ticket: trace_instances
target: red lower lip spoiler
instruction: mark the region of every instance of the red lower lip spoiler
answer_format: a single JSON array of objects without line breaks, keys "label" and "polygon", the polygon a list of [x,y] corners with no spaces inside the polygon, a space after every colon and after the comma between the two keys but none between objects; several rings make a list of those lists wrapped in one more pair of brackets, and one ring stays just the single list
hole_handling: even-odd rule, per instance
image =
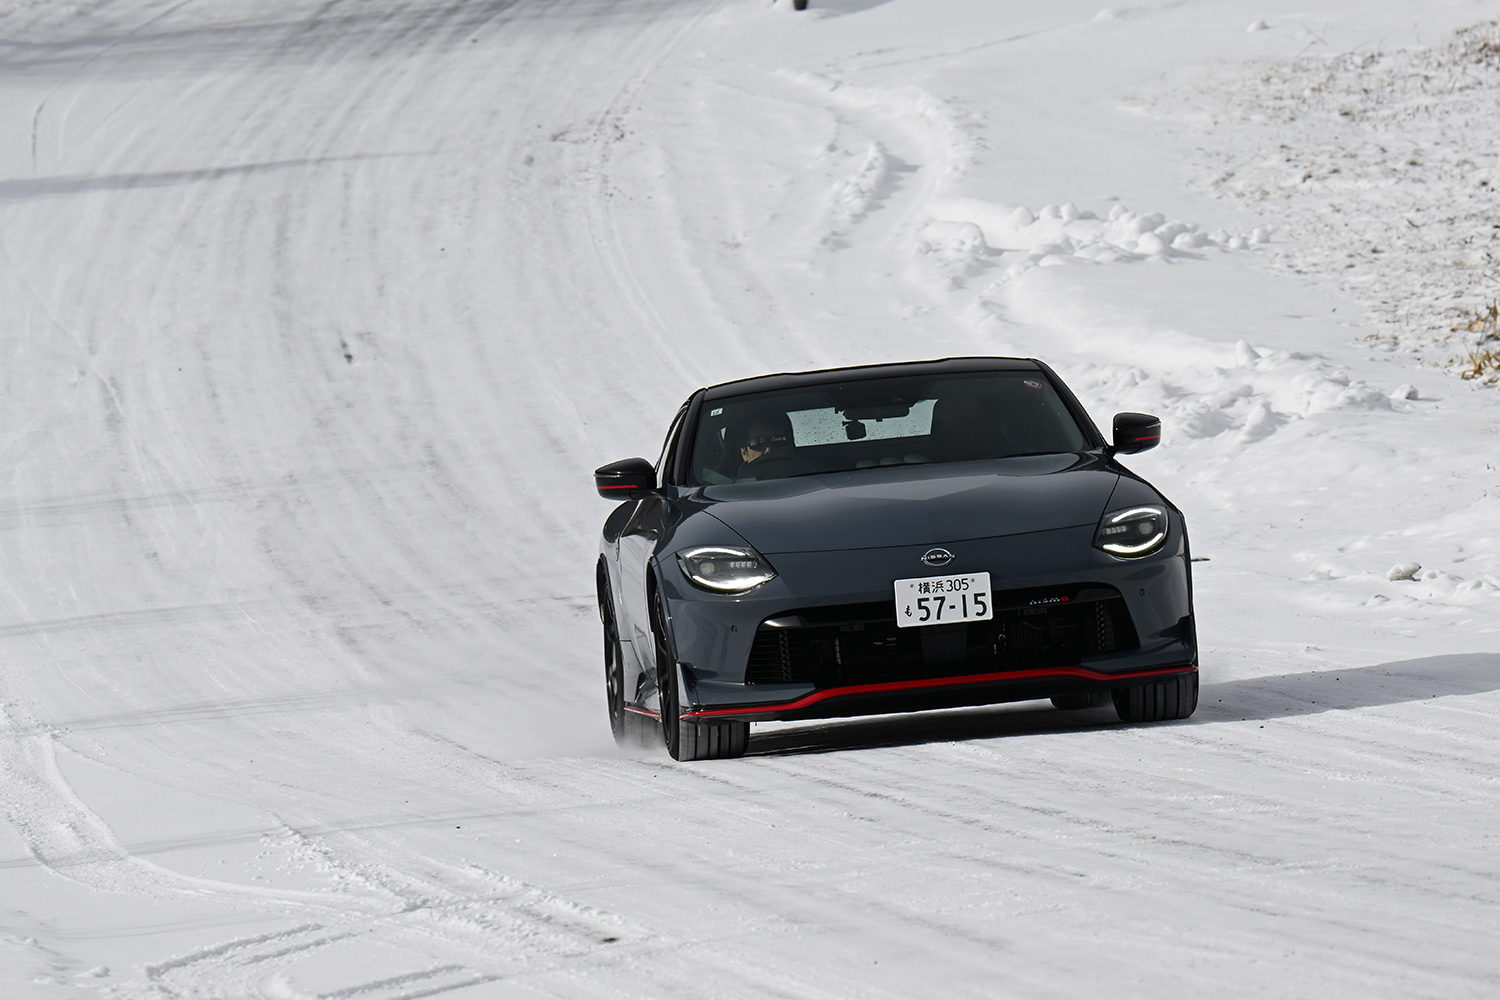
[{"label": "red lower lip spoiler", "polygon": [[962,686],[1005,681],[1060,677],[1069,677],[1097,681],[1120,681],[1193,672],[1197,667],[1174,666],[1167,668],[1111,674],[1080,667],[1050,668],[858,685],[816,691],[793,702],[777,704],[762,704],[734,708],[702,709],[682,713],[680,718],[685,720],[708,719],[720,716],[744,716],[798,711],[829,699],[855,695]]}]

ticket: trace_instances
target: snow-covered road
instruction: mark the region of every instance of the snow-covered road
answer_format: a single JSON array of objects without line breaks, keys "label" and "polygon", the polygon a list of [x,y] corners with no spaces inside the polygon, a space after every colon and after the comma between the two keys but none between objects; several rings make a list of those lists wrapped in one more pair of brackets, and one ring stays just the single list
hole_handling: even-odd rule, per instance
[{"label": "snow-covered road", "polygon": [[[1263,266],[1294,251],[1306,204],[1268,219],[1213,195],[1191,164],[1233,162],[1192,116],[1160,117],[1212,65],[1218,82],[1245,61],[1418,44],[1494,12],[1478,1],[1177,0],[1100,11],[1097,1],[819,0],[803,14],[761,0],[119,0],[0,3],[0,470],[0,996],[175,998],[1141,996],[1489,997],[1500,991],[1500,754],[1492,735],[1500,698],[1500,410],[1496,393],[1368,343],[1360,303]],[[1187,723],[1136,728],[1038,705],[756,729],[747,759],[694,765],[614,749],[605,719],[591,559],[606,506],[590,488],[595,465],[656,450],[670,412],[697,385],[771,370],[974,353],[1038,355],[1058,367],[1102,423],[1117,408],[1161,412],[1168,441],[1132,464],[1182,505],[1194,528],[1205,689]]]}]

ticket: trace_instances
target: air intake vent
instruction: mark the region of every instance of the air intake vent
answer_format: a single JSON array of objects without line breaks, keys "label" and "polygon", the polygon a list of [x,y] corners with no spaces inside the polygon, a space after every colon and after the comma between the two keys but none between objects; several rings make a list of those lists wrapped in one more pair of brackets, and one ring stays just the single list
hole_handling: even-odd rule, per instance
[{"label": "air intake vent", "polygon": [[893,602],[809,609],[779,615],[760,625],[747,665],[746,683],[811,683],[820,688],[921,678],[1078,665],[1083,659],[1101,654],[1139,648],[1139,641],[1123,599],[1113,587],[1087,586],[1061,590],[996,593],[993,621],[905,629],[897,627]]}]

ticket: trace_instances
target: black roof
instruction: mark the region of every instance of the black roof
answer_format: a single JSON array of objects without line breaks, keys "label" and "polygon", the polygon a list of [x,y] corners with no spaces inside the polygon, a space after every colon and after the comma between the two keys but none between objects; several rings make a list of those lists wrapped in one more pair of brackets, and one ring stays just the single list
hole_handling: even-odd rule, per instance
[{"label": "black roof", "polygon": [[827,369],[793,373],[769,374],[721,383],[704,389],[704,399],[715,399],[749,393],[790,389],[811,385],[823,385],[833,381],[846,381],[890,377],[931,375],[983,371],[1040,371],[1044,367],[1035,359],[994,357],[965,357],[912,362],[880,364]]}]

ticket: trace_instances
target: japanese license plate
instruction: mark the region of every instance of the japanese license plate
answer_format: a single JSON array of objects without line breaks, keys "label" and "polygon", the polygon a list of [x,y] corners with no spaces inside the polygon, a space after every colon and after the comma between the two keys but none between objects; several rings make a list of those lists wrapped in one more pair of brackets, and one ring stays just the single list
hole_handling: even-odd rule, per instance
[{"label": "japanese license plate", "polygon": [[895,580],[894,585],[897,624],[900,628],[985,620],[993,618],[989,573]]}]

